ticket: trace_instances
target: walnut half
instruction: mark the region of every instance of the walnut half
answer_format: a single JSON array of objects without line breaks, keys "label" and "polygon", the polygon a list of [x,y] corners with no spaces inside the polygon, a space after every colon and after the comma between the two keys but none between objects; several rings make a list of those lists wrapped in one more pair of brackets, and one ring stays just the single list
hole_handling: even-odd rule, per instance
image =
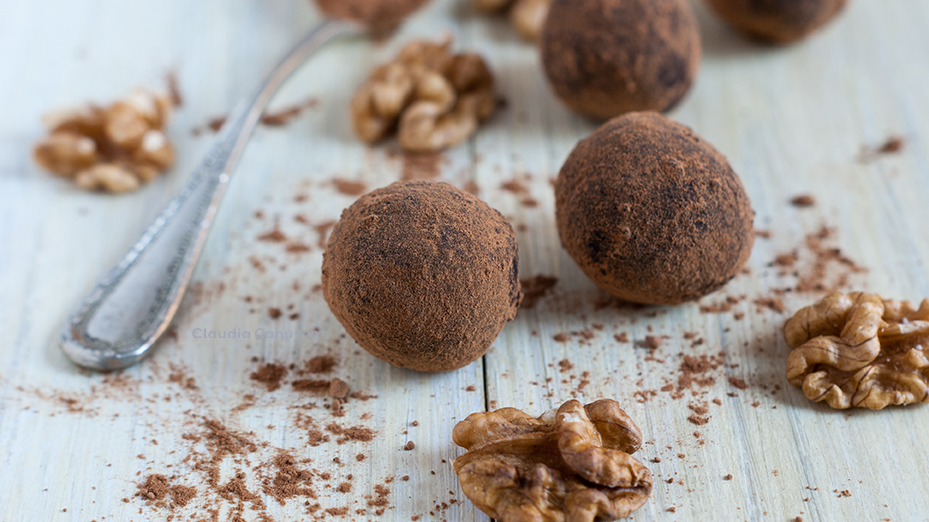
[{"label": "walnut half", "polygon": [[486,413],[474,413],[455,426],[452,440],[469,451],[455,460],[454,466],[465,494],[482,512],[502,522],[592,522],[596,520],[613,520],[627,516],[643,505],[651,493],[653,481],[650,471],[631,455],[641,447],[642,435],[638,428],[615,401],[606,399],[583,406],[576,400],[568,401],[556,411],[534,418],[517,409],[508,408]]},{"label": "walnut half", "polygon": [[174,151],[163,130],[173,106],[167,97],[138,88],[127,97],[105,108],[89,104],[77,108],[60,110],[48,114],[42,119],[50,134],[35,145],[33,152],[36,162],[56,174],[73,179],[79,187],[90,190],[103,190],[115,193],[130,191],[149,181],[174,163]]},{"label": "walnut half", "polygon": [[366,143],[374,143],[396,132],[401,148],[413,152],[436,152],[462,142],[476,130],[479,124],[489,118],[495,107],[494,80],[483,59],[476,54],[451,54],[449,40],[437,43],[418,41],[408,44],[393,61],[375,69],[366,82],[355,94],[351,102],[352,123],[356,134]]},{"label": "walnut half", "polygon": [[877,410],[889,405],[903,405],[929,402],[929,361],[925,350],[929,345],[929,299],[924,299],[917,310],[907,302],[883,299],[878,295],[858,292],[849,294],[831,293],[814,305],[802,309],[785,324],[784,334],[789,344],[794,348],[787,360],[787,379],[792,385],[801,386],[806,397],[816,402],[825,401],[833,408],[864,407]]}]

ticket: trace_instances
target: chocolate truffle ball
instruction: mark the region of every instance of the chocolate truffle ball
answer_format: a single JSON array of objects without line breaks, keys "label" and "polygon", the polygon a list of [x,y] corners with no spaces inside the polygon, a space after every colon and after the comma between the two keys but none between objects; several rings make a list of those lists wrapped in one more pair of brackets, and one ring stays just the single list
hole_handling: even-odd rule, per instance
[{"label": "chocolate truffle ball", "polygon": [[623,300],[651,304],[676,304],[702,296],[721,287],[738,273],[748,257],[753,243],[753,212],[741,182],[723,156],[689,129],[655,112],[629,113],[609,121],[577,145],[562,168],[555,184],[557,224],[562,244],[588,277],[601,288]]},{"label": "chocolate truffle ball", "polygon": [[371,30],[378,34],[391,31],[403,22],[405,18],[428,2],[430,0],[315,0],[321,10],[329,16],[356,21],[366,26]]},{"label": "chocolate truffle ball", "polygon": [[701,47],[696,19],[686,0],[554,0],[544,26],[541,42],[542,59],[547,77],[557,95],[574,111],[598,119],[607,119],[627,112],[648,110],[665,111],[676,105],[688,90],[695,76],[700,61]]},{"label": "chocolate truffle ball", "polygon": [[707,0],[711,7],[723,18],[737,28],[755,38],[774,43],[792,43],[810,34],[831,20],[846,5],[846,0]]},{"label": "chocolate truffle ball", "polygon": [[481,357],[505,325],[515,317],[521,297],[518,275],[517,242],[512,228],[502,215],[474,196],[445,183],[413,181],[396,183],[364,195],[343,212],[330,237],[322,264],[322,290],[331,310],[352,337],[374,356],[400,367],[429,372],[442,372],[457,369]]}]

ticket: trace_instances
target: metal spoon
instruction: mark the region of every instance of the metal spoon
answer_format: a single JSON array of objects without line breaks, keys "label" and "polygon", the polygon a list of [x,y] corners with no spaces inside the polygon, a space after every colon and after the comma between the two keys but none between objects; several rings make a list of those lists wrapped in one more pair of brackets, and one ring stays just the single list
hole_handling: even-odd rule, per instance
[{"label": "metal spoon", "polygon": [[311,32],[286,55],[253,95],[240,101],[221,128],[214,144],[183,190],[172,200],[119,264],[107,274],[64,325],[61,335],[62,346],[66,354],[78,365],[101,370],[113,370],[130,366],[146,356],[156,341],[166,330],[177,310],[186,289],[230,177],[271,97],[284,80],[306,59],[335,37],[365,32],[360,25],[344,20],[330,19]]}]

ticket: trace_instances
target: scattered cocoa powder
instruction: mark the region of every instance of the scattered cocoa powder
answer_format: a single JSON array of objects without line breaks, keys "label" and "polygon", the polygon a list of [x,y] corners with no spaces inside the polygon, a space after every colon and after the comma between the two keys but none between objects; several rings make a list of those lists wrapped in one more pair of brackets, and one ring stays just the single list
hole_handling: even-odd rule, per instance
[{"label": "scattered cocoa powder", "polygon": [[282,126],[286,125],[296,118],[306,110],[314,108],[319,105],[319,100],[315,98],[310,98],[298,104],[277,111],[269,112],[265,112],[260,119],[260,123],[269,126]]},{"label": "scattered cocoa powder", "polygon": [[859,162],[866,164],[876,160],[885,155],[898,153],[904,150],[906,143],[906,139],[902,136],[891,136],[886,139],[884,143],[877,147],[867,146],[863,146],[859,158]]},{"label": "scattered cocoa powder", "polygon": [[520,280],[523,299],[519,308],[528,309],[532,309],[544,296],[548,294],[558,281],[557,277],[545,275],[538,275]]},{"label": "scattered cocoa powder", "polygon": [[440,172],[441,166],[446,161],[445,156],[441,153],[404,153],[401,180],[426,180],[438,178]]},{"label": "scattered cocoa powder", "polygon": [[729,384],[737,389],[744,390],[748,388],[748,385],[745,380],[735,377],[729,377],[728,380]]},{"label": "scattered cocoa powder", "polygon": [[152,474],[147,476],[145,482],[138,485],[138,490],[137,495],[148,502],[162,503],[170,493],[170,487],[168,483],[168,479],[163,475],[159,474]]},{"label": "scattered cocoa powder", "polygon": [[336,441],[339,444],[343,444],[349,441],[362,442],[368,442],[374,439],[375,431],[363,426],[343,427],[335,423],[331,423],[325,427],[326,431],[330,432],[338,437]]},{"label": "scattered cocoa powder", "polygon": [[645,343],[648,348],[655,349],[659,348],[663,343],[662,337],[649,335],[645,337]]},{"label": "scattered cocoa powder", "polygon": [[354,196],[358,196],[365,193],[367,189],[366,185],[362,182],[358,181],[354,181],[337,178],[334,178],[332,183],[338,192],[344,195]]},{"label": "scattered cocoa powder", "polygon": [[286,251],[290,253],[302,253],[307,252],[312,249],[307,245],[298,241],[293,241],[288,243],[286,247]]},{"label": "scattered cocoa powder", "polygon": [[815,205],[816,201],[815,197],[809,194],[802,194],[796,196],[791,199],[791,205],[798,207],[810,207]]},{"label": "scattered cocoa powder", "polygon": [[287,241],[287,237],[276,225],[272,230],[259,235],[257,239],[260,241],[273,242],[283,242]]},{"label": "scattered cocoa powder", "polygon": [[172,70],[167,73],[165,78],[168,89],[169,98],[173,107],[178,108],[184,106],[184,98],[180,89],[176,71]]},{"label": "scattered cocoa powder", "polygon": [[318,235],[318,239],[317,246],[322,249],[326,249],[329,232],[337,222],[333,220],[329,220],[320,223],[314,226],[315,231]]},{"label": "scattered cocoa powder", "polygon": [[[277,127],[286,125],[306,110],[314,108],[319,105],[319,100],[315,98],[310,98],[305,101],[300,103],[277,111],[264,113],[259,120],[259,123],[266,126]],[[208,130],[214,132],[218,132],[226,122],[227,115],[212,117],[205,125],[196,127],[192,131],[193,136],[198,136]]]},{"label": "scattered cocoa powder", "polygon": [[307,361],[306,366],[306,371],[310,373],[330,373],[336,366],[336,361],[331,355],[324,355],[320,356],[316,356]]},{"label": "scattered cocoa powder", "polygon": [[345,381],[335,378],[330,381],[329,386],[329,396],[335,398],[340,399],[344,399],[350,393],[350,387]]},{"label": "scattered cocoa powder", "polygon": [[331,385],[331,381],[327,380],[309,379],[301,379],[293,381],[292,385],[295,391],[315,393],[321,395],[327,394]]},{"label": "scattered cocoa powder", "polygon": [[269,392],[277,390],[281,385],[281,381],[285,376],[287,372],[287,368],[283,365],[279,364],[268,363],[263,365],[249,376],[254,381],[264,384]]}]

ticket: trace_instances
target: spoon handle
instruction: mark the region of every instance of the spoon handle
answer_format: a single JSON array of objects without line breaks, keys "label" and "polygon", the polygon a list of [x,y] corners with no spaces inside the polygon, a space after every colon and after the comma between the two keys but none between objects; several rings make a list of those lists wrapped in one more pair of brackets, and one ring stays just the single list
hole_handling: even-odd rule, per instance
[{"label": "spoon handle", "polygon": [[127,367],[142,359],[165,331],[176,312],[188,284],[229,179],[267,104],[278,87],[301,63],[333,38],[350,33],[360,33],[358,26],[341,20],[327,20],[300,41],[273,70],[253,95],[240,101],[222,126],[214,144],[187,184],[159,215],[120,263],[107,274],[64,325],[61,336],[63,350],[77,365],[100,370],[111,370]]}]

